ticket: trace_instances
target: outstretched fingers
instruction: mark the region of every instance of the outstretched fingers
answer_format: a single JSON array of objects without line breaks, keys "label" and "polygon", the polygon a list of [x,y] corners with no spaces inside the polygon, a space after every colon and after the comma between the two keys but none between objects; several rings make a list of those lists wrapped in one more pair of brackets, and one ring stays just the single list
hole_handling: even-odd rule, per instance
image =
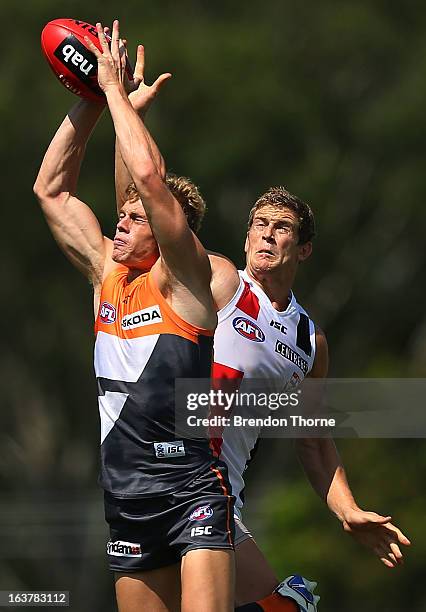
[{"label": "outstretched fingers", "polygon": [[172,73],[163,73],[156,79],[152,86],[154,90],[156,94],[164,84],[167,81],[172,77]]},{"label": "outstretched fingers", "polygon": [[96,26],[98,37],[98,39],[100,43],[103,54],[104,54],[108,55],[110,52],[109,48],[108,43],[104,29],[101,23],[97,21]]},{"label": "outstretched fingers", "polygon": [[136,63],[134,71],[134,80],[136,87],[142,82],[144,82],[145,57],[144,46],[140,44],[137,48]]},{"label": "outstretched fingers", "polygon": [[98,48],[88,37],[89,36],[84,36],[84,40],[86,45],[92,52],[95,56],[97,60],[102,57],[102,53]]},{"label": "outstretched fingers", "polygon": [[113,25],[111,39],[111,54],[113,58],[116,65],[120,64],[120,43],[119,24],[118,20],[114,20]]}]

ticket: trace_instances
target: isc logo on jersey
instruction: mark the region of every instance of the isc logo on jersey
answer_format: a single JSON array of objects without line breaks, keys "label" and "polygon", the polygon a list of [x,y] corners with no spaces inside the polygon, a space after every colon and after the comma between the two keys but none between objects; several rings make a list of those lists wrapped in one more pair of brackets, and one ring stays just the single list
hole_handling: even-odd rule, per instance
[{"label": "isc logo on jersey", "polygon": [[116,318],[116,308],[111,304],[107,302],[103,302],[101,305],[99,315],[101,322],[105,324],[111,324],[115,322]]},{"label": "isc logo on jersey", "polygon": [[242,336],[247,339],[256,342],[265,342],[265,335],[263,331],[253,322],[243,317],[238,317],[233,320],[233,326],[236,331]]},{"label": "isc logo on jersey", "polygon": [[107,554],[111,556],[132,557],[142,557],[141,547],[139,543],[134,543],[123,541],[114,541],[116,542],[109,541],[107,544]]},{"label": "isc logo on jersey", "polygon": [[166,459],[170,457],[181,456],[185,456],[185,450],[183,441],[177,441],[173,442],[155,442],[154,445],[155,453],[157,458],[164,458]]},{"label": "isc logo on jersey", "polygon": [[123,317],[121,324],[122,328],[126,330],[140,327],[156,323],[160,323],[163,321],[159,305],[156,305],[130,314]]}]

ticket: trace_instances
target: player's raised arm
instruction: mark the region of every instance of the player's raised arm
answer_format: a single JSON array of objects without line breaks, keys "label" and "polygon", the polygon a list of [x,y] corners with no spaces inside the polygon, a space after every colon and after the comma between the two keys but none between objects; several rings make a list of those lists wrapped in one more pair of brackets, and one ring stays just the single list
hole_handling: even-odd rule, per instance
[{"label": "player's raised arm", "polygon": [[50,144],[44,158],[34,186],[34,190],[53,235],[63,251],[73,264],[85,274],[95,287],[101,282],[107,246],[97,219],[91,209],[75,196],[81,164],[84,156],[87,141],[105,106],[93,102],[79,101],[72,108],[60,126]]},{"label": "player's raised arm", "polygon": [[[156,282],[162,291],[182,294],[172,302],[178,309],[183,297],[181,289],[187,292],[187,297],[191,295],[191,303],[186,302],[190,312],[195,308],[197,312],[192,322],[203,327],[202,320],[209,321],[209,325],[213,325],[210,314],[212,301],[209,285],[211,274],[210,264],[206,252],[199,241],[190,229],[180,205],[171,193],[164,182],[156,162],[146,127],[131,105],[123,85],[124,63],[120,57],[118,21],[114,21],[110,51],[101,24],[97,24],[98,35],[103,50],[102,54],[87,38],[86,42],[98,59],[98,81],[106,96],[112,117],[122,156],[135,184],[160,251],[161,273],[155,275]],[[177,313],[185,318],[186,312],[181,311]]]},{"label": "player's raised arm", "polygon": [[[133,107],[143,120],[145,117],[149,107],[164,83],[171,78],[171,73],[163,73],[156,79],[152,85],[146,85],[144,74],[145,68],[145,51],[143,45],[138,45],[136,62],[133,77],[133,82],[126,87],[129,92],[129,99]],[[116,139],[115,158],[115,180],[117,212],[119,213],[127,198],[126,191],[129,185],[133,180],[123,160],[121,153],[118,139]],[[164,180],[166,172],[164,160],[155,142],[148,131],[147,136],[150,140],[149,144],[154,157],[154,161],[161,175]]]}]

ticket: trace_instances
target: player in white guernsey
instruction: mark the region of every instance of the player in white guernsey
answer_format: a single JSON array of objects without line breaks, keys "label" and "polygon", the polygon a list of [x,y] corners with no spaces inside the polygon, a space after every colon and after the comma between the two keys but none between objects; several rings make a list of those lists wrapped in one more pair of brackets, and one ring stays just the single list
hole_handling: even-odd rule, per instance
[{"label": "player in white guernsey", "polygon": [[[273,188],[262,196],[251,210],[245,248],[247,259],[246,269],[239,272],[227,258],[217,254],[209,254],[212,270],[212,293],[218,309],[218,325],[215,335],[214,375],[219,378],[241,379],[246,378],[279,378],[286,384],[297,385],[305,376],[326,377],[328,367],[328,350],[325,335],[312,321],[296,300],[292,288],[299,265],[312,254],[313,216],[308,206],[282,188]],[[236,604],[241,612],[265,610],[312,612],[317,609],[311,586],[298,576],[279,585],[279,581],[239,517],[242,506],[243,472],[258,437],[250,430],[245,430],[239,438],[229,439],[226,432],[220,444],[220,456],[226,460],[234,494],[237,498],[236,561]],[[399,565],[402,557],[400,545],[410,543],[399,529],[390,523],[390,518],[360,509],[354,499],[347,482],[344,469],[332,440],[328,439],[296,440],[297,451],[313,487],[341,522],[345,531],[370,549],[389,567]],[[117,205],[119,210],[123,203],[130,178],[123,165],[118,150],[116,171]],[[141,88],[131,96],[132,105],[143,114],[152,97],[149,87]],[[143,68],[139,68],[139,77],[143,80]]]},{"label": "player in white guernsey", "polygon": [[[214,347],[214,378],[241,381],[245,379],[263,379],[280,381],[280,390],[296,387],[311,370],[315,359],[315,325],[290,291],[288,306],[283,311],[278,311],[256,281],[245,270],[239,272],[240,283],[237,291],[230,301],[218,314],[218,329],[215,334]],[[227,462],[233,493],[236,497],[235,510],[243,508],[242,494],[244,487],[243,475],[252,453],[258,439],[259,431],[253,427],[244,428],[224,428],[218,455]]]},{"label": "player in white guernsey", "polygon": [[[212,290],[219,311],[214,343],[214,376],[218,378],[241,379],[247,378],[268,379],[281,379],[284,387],[297,385],[307,376],[325,378],[328,368],[328,350],[325,335],[312,321],[296,300],[292,288],[299,265],[311,255],[314,224],[312,211],[306,204],[280,186],[269,190],[257,200],[250,212],[246,242],[246,269],[238,273],[232,263],[220,256],[210,256],[213,271]],[[344,470],[333,441],[327,438],[295,440],[297,451],[313,487],[341,522],[345,530],[376,553],[385,565],[392,568],[402,561],[401,544],[409,545],[408,539],[390,522],[390,518],[360,509],[356,503],[348,485]],[[236,597],[242,611],[275,609],[290,610],[287,604],[278,607],[277,594],[266,597],[277,586],[278,580],[239,517],[243,503],[241,492],[244,486],[243,473],[257,440],[256,431],[251,428],[225,428],[219,455],[226,461],[234,494],[237,498],[236,545],[237,578]],[[315,610],[315,603],[298,599],[301,610]],[[292,593],[292,585],[287,583],[278,591],[284,595]],[[247,603],[261,600],[258,609]]]}]

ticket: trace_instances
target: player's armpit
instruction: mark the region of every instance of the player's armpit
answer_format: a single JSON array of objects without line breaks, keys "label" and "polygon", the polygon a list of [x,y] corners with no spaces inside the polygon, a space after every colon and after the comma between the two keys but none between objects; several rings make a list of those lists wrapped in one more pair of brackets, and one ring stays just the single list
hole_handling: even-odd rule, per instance
[{"label": "player's armpit", "polygon": [[89,280],[94,285],[101,282],[102,278],[106,254],[104,238],[98,220],[88,206],[74,196],[63,193],[59,196],[54,198],[47,197],[38,191],[35,186],[35,192],[53,236],[63,252],[67,257]]},{"label": "player's armpit", "polygon": [[238,272],[234,264],[226,257],[218,253],[208,252],[212,272],[211,289],[213,297],[217,310],[221,310],[230,302],[237,291],[240,284],[240,280]]}]

